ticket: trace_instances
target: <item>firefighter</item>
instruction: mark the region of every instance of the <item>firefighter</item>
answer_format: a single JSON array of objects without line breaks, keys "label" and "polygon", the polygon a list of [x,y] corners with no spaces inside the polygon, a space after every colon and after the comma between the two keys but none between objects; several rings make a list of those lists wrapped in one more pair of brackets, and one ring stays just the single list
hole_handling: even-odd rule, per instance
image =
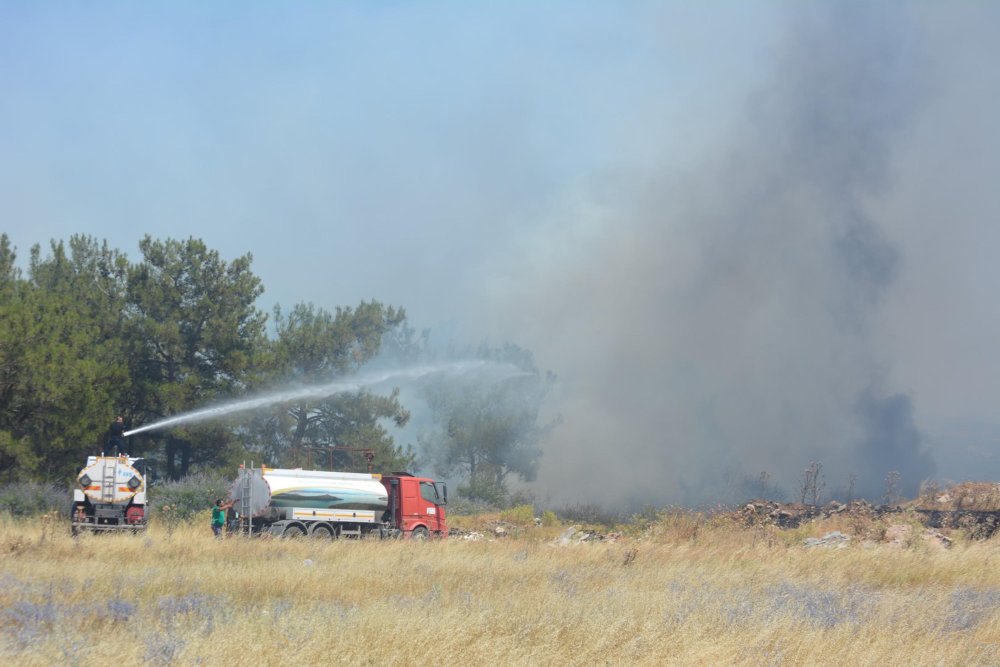
[{"label": "firefighter", "polygon": [[108,446],[109,452],[113,455],[120,455],[124,453],[125,445],[125,437],[124,439],[125,427],[123,417],[119,414],[109,428],[109,435]]},{"label": "firefighter", "polygon": [[222,499],[217,499],[215,505],[212,510],[212,528],[214,536],[220,540],[222,537],[222,530],[226,523],[226,510],[230,509],[235,503],[234,499],[225,504]]}]

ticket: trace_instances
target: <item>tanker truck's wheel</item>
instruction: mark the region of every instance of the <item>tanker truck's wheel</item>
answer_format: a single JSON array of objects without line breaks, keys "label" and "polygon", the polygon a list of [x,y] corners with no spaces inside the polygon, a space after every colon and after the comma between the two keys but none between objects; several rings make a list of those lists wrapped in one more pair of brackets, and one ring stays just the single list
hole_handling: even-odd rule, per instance
[{"label": "tanker truck's wheel", "polygon": [[421,541],[426,541],[429,537],[429,532],[427,528],[422,526],[414,529],[411,534],[411,539]]},{"label": "tanker truck's wheel", "polygon": [[333,539],[333,534],[329,527],[324,526],[316,526],[310,536],[315,539]]},{"label": "tanker truck's wheel", "polygon": [[282,534],[282,537],[290,539],[297,539],[304,536],[306,533],[302,528],[298,526],[293,525],[285,528]]}]

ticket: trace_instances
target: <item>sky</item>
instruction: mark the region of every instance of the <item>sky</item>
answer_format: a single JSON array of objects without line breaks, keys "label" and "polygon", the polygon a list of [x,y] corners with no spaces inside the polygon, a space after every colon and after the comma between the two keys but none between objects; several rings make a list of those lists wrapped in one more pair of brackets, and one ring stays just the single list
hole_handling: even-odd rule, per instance
[{"label": "sky", "polygon": [[[658,2],[4,3],[0,8],[0,225],[25,258],[31,245],[80,233],[103,238],[135,259],[141,237],[200,238],[229,259],[249,252],[265,287],[261,308],[307,301],[328,309],[372,298],[406,308],[412,323],[443,345],[511,341],[534,351],[537,364],[560,378],[546,410],[563,421],[547,438],[535,494],[557,502],[704,502],[746,494],[763,471],[792,494],[796,477],[812,461],[822,461],[831,493],[852,479],[871,496],[892,468],[911,489],[922,480],[1000,476],[1000,309],[996,306],[1000,155],[1000,7],[991,3],[735,2]],[[611,483],[587,484],[597,469]]]}]

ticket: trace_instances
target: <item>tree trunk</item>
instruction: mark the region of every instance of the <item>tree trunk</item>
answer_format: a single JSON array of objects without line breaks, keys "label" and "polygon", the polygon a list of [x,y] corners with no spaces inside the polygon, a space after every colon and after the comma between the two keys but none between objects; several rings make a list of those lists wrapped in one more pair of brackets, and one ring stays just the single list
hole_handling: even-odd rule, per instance
[{"label": "tree trunk", "polygon": [[189,471],[191,461],[192,447],[190,443],[186,441],[181,441],[180,445],[181,451],[181,478],[187,475]]},{"label": "tree trunk", "polygon": [[309,422],[307,410],[303,407],[292,414],[297,420],[296,427],[290,446],[291,467],[301,465],[300,458],[301,454],[300,450],[307,428]]},{"label": "tree trunk", "polygon": [[189,471],[191,462],[192,447],[190,443],[175,437],[168,437],[165,453],[168,478],[175,481],[187,475]]},{"label": "tree trunk", "polygon": [[172,437],[168,437],[165,450],[166,473],[168,478],[175,481],[179,478],[176,467],[177,445],[176,439]]}]

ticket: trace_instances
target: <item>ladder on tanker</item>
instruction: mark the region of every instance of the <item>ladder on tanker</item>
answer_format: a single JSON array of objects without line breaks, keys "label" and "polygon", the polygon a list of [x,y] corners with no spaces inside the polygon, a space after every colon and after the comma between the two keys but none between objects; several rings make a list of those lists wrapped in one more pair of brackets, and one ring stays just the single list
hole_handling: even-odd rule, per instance
[{"label": "ladder on tanker", "polygon": [[239,515],[239,525],[240,533],[245,533],[248,537],[252,536],[253,525],[252,522],[252,487],[253,463],[251,460],[249,469],[243,464],[240,473],[240,492],[239,496],[240,500],[238,509]]},{"label": "ladder on tanker", "polygon": [[102,503],[114,503],[115,497],[115,491],[117,467],[117,458],[105,457],[102,463],[101,496]]}]

